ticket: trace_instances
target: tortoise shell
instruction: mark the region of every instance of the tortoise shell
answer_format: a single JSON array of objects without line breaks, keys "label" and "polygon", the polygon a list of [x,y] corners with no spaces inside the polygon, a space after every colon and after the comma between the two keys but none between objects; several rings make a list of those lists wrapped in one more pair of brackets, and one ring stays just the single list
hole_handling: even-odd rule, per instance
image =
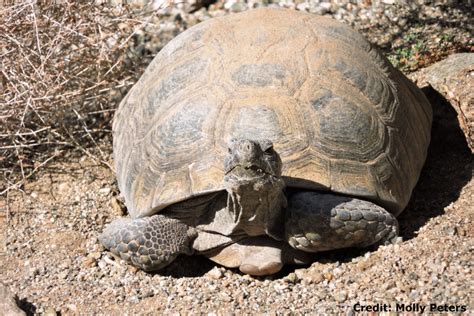
[{"label": "tortoise shell", "polygon": [[223,190],[224,160],[230,138],[270,139],[283,160],[283,175],[287,186],[315,190],[326,190],[363,198],[376,202],[396,215],[406,206],[424,163],[430,138],[431,120],[431,107],[422,92],[390,63],[363,37],[348,27],[332,19],[286,9],[263,8],[212,19],[201,23],[178,35],[159,52],[140,79],[121,102],[114,121],[114,157],[118,183],[132,217],[141,217],[153,214],[171,204],[204,194]]}]

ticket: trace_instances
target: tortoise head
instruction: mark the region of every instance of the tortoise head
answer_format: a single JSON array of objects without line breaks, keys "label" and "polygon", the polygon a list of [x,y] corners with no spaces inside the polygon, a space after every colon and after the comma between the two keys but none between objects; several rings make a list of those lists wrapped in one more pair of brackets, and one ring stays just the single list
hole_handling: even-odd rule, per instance
[{"label": "tortoise head", "polygon": [[224,162],[225,168],[224,184],[228,194],[227,208],[233,218],[234,226],[233,232],[238,233],[244,231],[248,236],[268,235],[276,239],[281,239],[281,228],[282,210],[286,205],[286,199],[283,193],[284,182],[281,177],[282,167],[282,162],[280,157],[274,149],[271,141],[264,140],[234,139],[229,143],[227,156]]},{"label": "tortoise head", "polygon": [[224,162],[225,175],[228,181],[244,181],[246,182],[252,179],[268,176],[280,177],[281,175],[282,162],[279,156],[273,148],[273,143],[268,140],[233,139],[229,142],[228,153]]}]

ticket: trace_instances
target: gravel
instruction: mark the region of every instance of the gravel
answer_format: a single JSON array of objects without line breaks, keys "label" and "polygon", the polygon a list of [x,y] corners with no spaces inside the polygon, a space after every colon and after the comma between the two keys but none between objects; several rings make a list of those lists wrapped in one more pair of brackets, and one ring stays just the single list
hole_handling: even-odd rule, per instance
[{"label": "gravel", "polygon": [[[400,218],[402,240],[395,244],[374,249],[339,251],[317,254],[317,260],[309,267],[290,266],[273,276],[255,278],[219,266],[200,256],[180,257],[171,265],[158,273],[146,273],[124,264],[105,251],[97,239],[105,224],[124,213],[112,171],[86,157],[56,162],[42,170],[20,190],[9,192],[6,200],[0,200],[0,206],[7,211],[6,256],[0,257],[2,272],[0,279],[18,297],[21,308],[30,313],[51,315],[62,314],[98,314],[196,312],[220,314],[232,312],[236,314],[345,313],[352,314],[360,304],[373,306],[387,304],[395,310],[397,304],[443,305],[473,310],[472,291],[474,284],[472,274],[474,190],[472,180],[472,154],[459,130],[449,130],[435,121],[428,160],[409,206]],[[417,58],[428,63],[459,50],[469,50],[472,45],[471,30],[468,21],[473,18],[457,0],[450,5],[397,4],[393,1],[359,1],[359,5],[347,1],[268,1],[270,5],[288,7],[332,16],[358,29],[397,61],[397,49],[411,47],[406,34],[424,40],[430,52],[425,58],[412,56],[402,65],[407,72],[425,64],[412,62]],[[198,8],[198,2],[174,5],[154,17],[159,20],[137,32],[134,41],[153,52],[159,50],[167,41],[186,28],[208,18],[260,6],[261,1],[220,1],[207,7]],[[449,37],[450,43],[443,46],[436,39]]]}]

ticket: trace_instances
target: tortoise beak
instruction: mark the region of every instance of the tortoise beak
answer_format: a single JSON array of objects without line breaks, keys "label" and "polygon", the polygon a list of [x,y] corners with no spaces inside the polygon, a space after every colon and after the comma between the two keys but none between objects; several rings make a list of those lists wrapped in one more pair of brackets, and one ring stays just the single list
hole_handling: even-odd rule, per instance
[{"label": "tortoise beak", "polygon": [[243,176],[247,175],[250,176],[277,175],[279,173],[273,170],[272,155],[277,156],[276,152],[274,152],[270,141],[263,142],[265,145],[266,151],[262,150],[261,145],[262,141],[256,141],[245,139],[238,140],[234,139],[229,143],[228,152],[224,164],[224,170],[226,175],[233,173],[239,176],[239,174]]}]

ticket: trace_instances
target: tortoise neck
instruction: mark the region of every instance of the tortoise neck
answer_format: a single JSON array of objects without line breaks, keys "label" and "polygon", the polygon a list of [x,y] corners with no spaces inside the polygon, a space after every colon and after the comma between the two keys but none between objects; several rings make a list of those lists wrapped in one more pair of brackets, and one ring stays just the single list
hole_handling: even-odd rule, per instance
[{"label": "tortoise neck", "polygon": [[244,181],[231,181],[225,178],[226,189],[228,193],[227,209],[234,222],[233,233],[243,232],[250,236],[268,235],[273,238],[279,240],[283,239],[282,219],[283,221],[283,211],[286,206],[286,198],[283,190],[285,186],[283,179],[280,177],[267,175],[266,176]]}]

